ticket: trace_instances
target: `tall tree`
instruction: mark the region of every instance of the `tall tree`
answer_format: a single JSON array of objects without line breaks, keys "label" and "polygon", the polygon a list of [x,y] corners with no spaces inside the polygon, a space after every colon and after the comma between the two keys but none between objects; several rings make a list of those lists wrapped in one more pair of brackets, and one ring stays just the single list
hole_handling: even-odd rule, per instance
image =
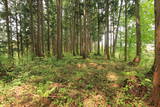
[{"label": "tall tree", "polygon": [[97,6],[97,14],[98,26],[98,31],[97,35],[98,39],[98,44],[97,51],[97,55],[100,55],[100,18],[99,7],[100,3],[98,1]]},{"label": "tall tree", "polygon": [[127,51],[129,50],[127,50],[128,42],[128,26],[127,21],[128,17],[127,8],[127,0],[125,0],[125,51],[124,49],[125,57],[125,61],[127,61],[127,57],[128,55]]},{"label": "tall tree", "polygon": [[50,0],[46,0],[47,12],[47,51],[48,57],[50,54],[50,7],[49,3],[50,5]]},{"label": "tall tree", "polygon": [[44,0],[40,0],[40,13],[41,27],[41,42],[42,52],[44,55],[44,50],[45,52],[44,47],[45,47],[44,44],[44,11],[43,13],[44,9],[43,4],[44,6],[43,1]]},{"label": "tall tree", "polygon": [[31,42],[31,46],[32,54],[36,55],[35,54],[35,42],[34,41],[35,37],[34,33],[35,35],[34,31],[34,27],[33,14],[33,0],[29,0],[29,4],[30,14],[30,32]]},{"label": "tall tree", "polygon": [[110,28],[109,23],[109,0],[107,0],[106,6],[107,4],[106,8],[107,6],[106,11],[106,23],[107,29],[105,37],[105,56],[106,54],[108,61],[110,58],[109,45],[109,26]]},{"label": "tall tree", "polygon": [[61,59],[62,57],[62,0],[56,0],[57,10],[57,59]]},{"label": "tall tree", "polygon": [[139,63],[141,58],[141,35],[140,22],[140,0],[135,0],[135,9],[136,13],[135,11],[136,15],[136,56],[134,60],[134,62]]},{"label": "tall tree", "polygon": [[5,17],[6,23],[6,28],[8,41],[8,57],[11,58],[12,56],[12,48],[11,44],[12,46],[11,39],[11,33],[10,28],[9,15],[8,1],[9,0],[4,0],[5,9],[6,15],[6,19]]},{"label": "tall tree", "polygon": [[119,31],[119,27],[121,16],[123,3],[123,0],[119,0],[121,1],[120,6],[118,17],[117,25],[116,30],[114,41],[113,46],[113,55],[111,56],[115,57],[116,48],[118,36]]},{"label": "tall tree", "polygon": [[[16,11],[16,14],[15,14],[15,20],[16,20],[16,39],[17,39],[17,53],[18,53],[18,58],[20,58],[20,47],[19,48],[18,15]],[[17,10],[16,10],[17,11]]]},{"label": "tall tree", "polygon": [[156,41],[155,45],[156,43],[155,48],[155,59],[154,68],[155,66],[154,70],[153,85],[153,91],[152,96],[154,103],[154,107],[160,107],[160,93],[159,95],[160,87],[160,0],[155,0],[155,43]]},{"label": "tall tree", "polygon": [[87,8],[88,0],[84,0],[83,3],[84,1],[84,6],[83,13],[84,17],[83,18],[83,37],[82,42],[83,40],[82,44],[83,42],[82,46],[83,44],[82,49],[82,55],[85,60],[88,56],[87,41],[88,43],[88,28],[87,23],[88,19],[87,21],[88,17],[87,18],[88,14]]}]

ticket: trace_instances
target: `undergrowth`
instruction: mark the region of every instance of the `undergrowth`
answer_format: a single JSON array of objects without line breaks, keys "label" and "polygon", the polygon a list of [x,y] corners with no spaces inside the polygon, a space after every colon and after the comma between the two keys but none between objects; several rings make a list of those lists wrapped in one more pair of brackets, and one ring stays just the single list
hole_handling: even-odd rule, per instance
[{"label": "undergrowth", "polygon": [[65,106],[72,107],[110,107],[110,106],[114,107],[118,106],[123,107],[142,106],[146,107],[146,101],[150,95],[152,84],[152,78],[145,76],[149,72],[150,66],[153,61],[147,59],[143,60],[139,66],[128,66],[127,62],[116,60],[108,61],[101,56],[92,56],[85,60],[80,57],[75,57],[69,56],[57,61],[57,59],[52,57],[48,58],[35,58],[34,61],[30,60],[26,63],[24,60],[19,63],[11,64],[2,61],[0,69],[0,76],[1,74],[0,83],[0,105],[5,107],[7,105],[18,106],[22,106],[26,105],[39,107],[44,106],[48,107],[50,106],[67,107]]}]

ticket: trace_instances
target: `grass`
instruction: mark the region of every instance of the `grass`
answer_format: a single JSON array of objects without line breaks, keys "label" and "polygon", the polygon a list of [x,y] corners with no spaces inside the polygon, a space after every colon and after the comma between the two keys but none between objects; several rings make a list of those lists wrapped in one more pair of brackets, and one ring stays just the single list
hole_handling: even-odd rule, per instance
[{"label": "grass", "polygon": [[135,67],[128,66],[126,62],[117,60],[113,61],[108,61],[101,56],[92,56],[88,59],[84,60],[79,57],[68,56],[58,61],[54,58],[48,58],[38,59],[38,58],[33,61],[28,61],[28,63],[23,63],[12,66],[7,64],[3,64],[0,72],[5,72],[5,75],[1,76],[0,81],[0,106],[4,107],[8,105],[17,106],[24,106],[41,107],[41,106],[48,107],[50,106],[61,107],[114,107],[118,106],[123,107],[128,107],[141,105],[146,107],[146,103],[145,101],[149,96],[152,85],[151,78],[145,76],[145,74],[149,71],[152,60],[145,58],[139,66]]}]

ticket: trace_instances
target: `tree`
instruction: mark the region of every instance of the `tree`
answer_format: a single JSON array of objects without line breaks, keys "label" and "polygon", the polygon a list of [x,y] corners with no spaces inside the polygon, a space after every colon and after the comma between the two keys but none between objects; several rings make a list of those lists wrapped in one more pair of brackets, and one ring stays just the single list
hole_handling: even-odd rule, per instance
[{"label": "tree", "polygon": [[33,1],[31,0],[29,0],[30,16],[30,32],[31,42],[31,46],[32,54],[36,55],[35,54],[35,42],[34,41],[35,37],[34,33],[35,34],[34,30],[34,26],[33,22],[34,24],[33,19]]},{"label": "tree", "polygon": [[89,43],[88,44],[89,40],[89,31],[88,27],[90,26],[88,26],[89,20],[89,16],[88,11],[89,13],[87,5],[89,4],[88,1],[89,0],[84,0],[83,3],[84,3],[83,12],[83,29],[82,44],[82,55],[85,60],[88,56],[88,51],[89,53],[88,49],[88,45]]},{"label": "tree", "polygon": [[50,0],[46,0],[47,12],[47,53],[49,57],[50,55],[50,7],[49,3],[50,5]]},{"label": "tree", "polygon": [[123,1],[124,0],[121,0],[120,8],[119,11],[117,24],[115,36],[113,46],[113,55],[111,56],[115,57],[116,48],[117,42],[118,37],[119,27],[121,16],[122,9]]},{"label": "tree", "polygon": [[100,18],[99,7],[100,3],[97,3],[98,7],[97,5],[97,14],[98,26],[98,34],[97,32],[98,41],[97,54],[98,55],[100,55]]},{"label": "tree", "polygon": [[125,57],[125,61],[127,61],[127,57],[128,55],[127,51],[129,50],[127,50],[128,42],[128,24],[127,19],[128,19],[127,6],[127,0],[125,0],[125,51],[124,49]]},{"label": "tree", "polygon": [[41,7],[42,9],[41,4],[41,0],[37,0],[37,38],[36,39],[37,41],[36,44],[37,42],[36,47],[37,52],[36,50],[36,56],[41,57],[43,56],[42,43],[42,35],[43,37],[42,32],[42,24],[41,26],[42,22],[41,17],[42,19],[41,14]]},{"label": "tree", "polygon": [[57,59],[61,59],[62,57],[62,0],[56,0],[57,10]]},{"label": "tree", "polygon": [[6,23],[6,28],[8,41],[8,57],[11,58],[12,56],[12,48],[11,44],[12,46],[11,39],[11,34],[10,27],[9,14],[8,1],[9,0],[4,0],[5,9],[6,15],[6,19],[5,17]]},{"label": "tree", "polygon": [[105,37],[105,55],[107,55],[107,59],[110,60],[110,56],[109,47],[109,0],[107,0],[106,6],[107,4],[106,13],[106,23],[107,29]]},{"label": "tree", "polygon": [[141,58],[141,32],[140,25],[141,27],[140,22],[140,3],[139,5],[140,1],[139,0],[135,0],[135,9],[136,13],[135,11],[136,15],[136,56],[134,60],[134,62],[139,63]]},{"label": "tree", "polygon": [[156,43],[155,48],[155,61],[154,68],[155,66],[154,70],[153,83],[153,91],[152,96],[154,103],[154,107],[159,107],[160,105],[160,96],[159,92],[160,88],[160,2],[159,0],[155,0],[155,45]]}]

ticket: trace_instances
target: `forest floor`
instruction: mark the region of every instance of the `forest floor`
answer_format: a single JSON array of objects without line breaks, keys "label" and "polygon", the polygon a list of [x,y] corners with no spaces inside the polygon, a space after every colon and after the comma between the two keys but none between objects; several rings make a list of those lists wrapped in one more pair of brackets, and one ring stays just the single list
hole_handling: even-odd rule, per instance
[{"label": "forest floor", "polygon": [[57,60],[52,58],[44,59],[38,59],[34,61],[31,61],[27,64],[20,64],[17,66],[3,64],[0,68],[1,72],[0,73],[0,107],[148,107],[146,102],[148,101],[151,92],[152,82],[152,76],[147,74],[151,66],[146,65],[140,66],[129,66],[126,62],[120,61],[108,61],[102,57],[95,57],[85,60],[78,57],[73,58],[63,58],[62,60],[56,61]]}]

